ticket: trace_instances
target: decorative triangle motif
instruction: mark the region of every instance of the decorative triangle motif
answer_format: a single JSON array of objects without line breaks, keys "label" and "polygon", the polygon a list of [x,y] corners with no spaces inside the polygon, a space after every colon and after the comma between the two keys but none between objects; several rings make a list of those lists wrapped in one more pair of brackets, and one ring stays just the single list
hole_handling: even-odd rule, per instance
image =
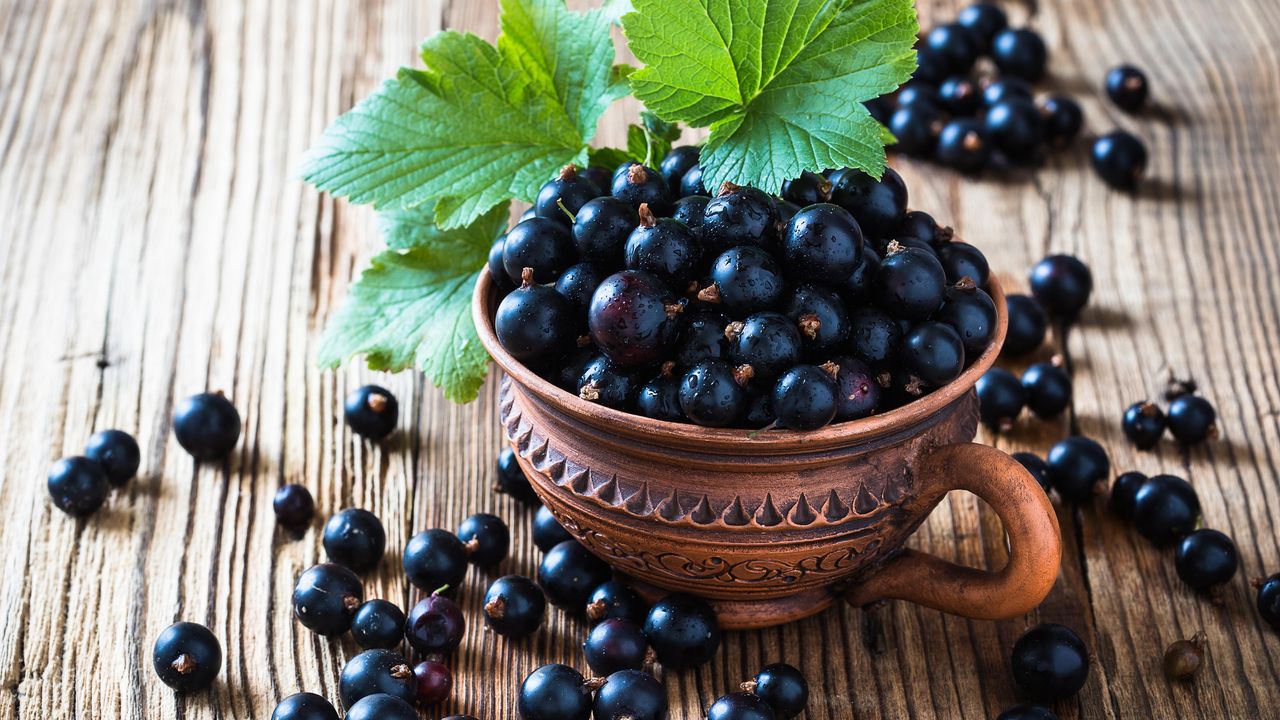
[{"label": "decorative triangle motif", "polygon": [[627,511],[637,515],[646,516],[651,514],[654,510],[654,506],[649,491],[647,482],[643,482],[639,491],[638,491],[625,500],[625,507]]},{"label": "decorative triangle motif", "polygon": [[683,511],[680,506],[679,502],[678,491],[673,489],[670,495],[661,502],[656,509],[659,515],[665,519],[671,521],[677,520],[683,515]]},{"label": "decorative triangle motif", "polygon": [[758,524],[768,527],[776,526],[782,522],[783,517],[774,504],[772,500],[771,494],[766,494],[765,500],[755,514],[755,519]]},{"label": "decorative triangle motif", "polygon": [[622,497],[619,488],[616,475],[612,475],[606,482],[596,487],[593,493],[596,498],[610,505],[616,506],[622,503]]},{"label": "decorative triangle motif", "polygon": [[565,476],[564,484],[570,487],[576,493],[581,494],[585,494],[589,486],[590,476],[590,471],[586,469],[579,469]]},{"label": "decorative triangle motif", "polygon": [[514,434],[514,438],[517,452],[522,455],[526,455],[528,449],[532,438],[532,426],[518,429]]},{"label": "decorative triangle motif", "polygon": [[849,508],[839,497],[834,489],[829,492],[826,500],[821,509],[823,515],[829,522],[836,522],[841,520],[848,516],[849,512]]},{"label": "decorative triangle motif", "polygon": [[543,471],[550,477],[554,479],[563,476],[565,473],[565,459],[562,457],[547,464]]},{"label": "decorative triangle motif", "polygon": [[750,518],[743,507],[740,497],[735,497],[734,501],[730,505],[725,511],[722,516],[725,523],[731,526],[744,526],[750,523]]},{"label": "decorative triangle motif", "polygon": [[699,501],[690,514],[690,518],[697,524],[710,524],[716,520],[716,515],[710,505],[708,497],[704,494]]},{"label": "decorative triangle motif", "polygon": [[789,513],[788,518],[791,523],[800,526],[808,525],[816,521],[817,517],[815,512],[808,502],[805,495],[802,492],[798,500]]},{"label": "decorative triangle motif", "polygon": [[853,507],[855,512],[860,515],[865,515],[874,511],[878,506],[878,501],[870,494],[864,484],[859,490],[854,500]]}]

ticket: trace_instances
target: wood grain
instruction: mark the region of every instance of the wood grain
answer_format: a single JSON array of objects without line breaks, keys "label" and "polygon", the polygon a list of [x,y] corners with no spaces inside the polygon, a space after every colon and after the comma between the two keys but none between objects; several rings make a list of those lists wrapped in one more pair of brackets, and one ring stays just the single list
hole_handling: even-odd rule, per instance
[{"label": "wood grain", "polygon": [[[290,617],[288,596],[296,574],[323,557],[315,529],[296,542],[275,528],[269,500],[280,483],[305,482],[325,513],[360,505],[382,517],[393,549],[425,527],[453,528],[469,512],[493,511],[510,520],[518,543],[502,572],[534,571],[528,512],[489,491],[499,439],[493,381],[474,405],[454,407],[414,374],[377,378],[402,400],[402,431],[383,447],[357,441],[340,421],[342,395],[373,376],[357,369],[320,373],[313,364],[316,334],[377,242],[370,211],[320,196],[297,180],[297,158],[328,122],[413,56],[418,40],[446,26],[496,36],[496,3],[486,0],[297,0],[0,0],[0,518],[0,718],[267,718],[279,698],[302,689],[337,698],[336,674],[355,646],[302,631]],[[1218,606],[1195,596],[1178,582],[1169,552],[1156,551],[1098,507],[1058,508],[1068,552],[1058,585],[1044,606],[1024,620],[987,624],[894,603],[871,616],[845,607],[772,631],[731,633],[716,660],[693,673],[665,675],[675,718],[699,718],[713,699],[771,660],[796,663],[814,684],[809,718],[989,718],[1016,700],[1007,668],[1009,647],[1026,626],[1061,621],[1081,631],[1097,658],[1081,696],[1056,706],[1063,718],[1266,718],[1280,706],[1280,637],[1259,624],[1247,578],[1280,570],[1280,424],[1280,254],[1274,239],[1280,231],[1280,50],[1280,5],[1266,1],[1039,2],[1033,21],[1051,44],[1053,85],[1081,97],[1091,131],[1133,129],[1152,149],[1151,180],[1135,198],[1109,192],[1090,173],[1083,145],[1032,174],[970,181],[932,167],[898,160],[917,207],[929,210],[985,249],[1006,287],[1025,287],[1025,267],[1050,250],[1077,253],[1092,264],[1098,289],[1082,324],[1067,340],[1077,376],[1074,416],[1052,424],[1025,419],[1009,436],[979,438],[1003,448],[1044,450],[1072,427],[1105,442],[1116,467],[1188,476],[1202,496],[1206,524],[1232,534],[1242,551],[1242,569]],[[458,684],[448,709],[492,720],[512,717],[518,681],[541,662],[580,664],[581,625],[553,610],[547,629],[513,644],[473,626],[454,661]],[[56,457],[78,453],[91,432],[111,426],[135,433],[144,448],[143,474],[93,518],[78,522],[50,508],[43,477]],[[1170,443],[1140,454],[1123,442],[1117,419],[1125,404],[1157,393],[1167,373],[1194,377],[1219,409],[1224,439],[1184,453]],[[228,660],[214,690],[178,699],[150,669],[150,645],[160,630],[178,618],[205,623],[222,639]],[[195,468],[168,432],[174,401],[207,388],[226,390],[246,418],[242,444],[227,464]],[[913,544],[958,562],[999,566],[1006,550],[997,519],[972,497],[952,496],[933,516]],[[1139,118],[1119,114],[1096,94],[1106,68],[1132,61],[1150,74],[1158,107]],[[1195,683],[1172,688],[1158,672],[1163,647],[1202,628],[1209,636],[1211,663]],[[368,582],[368,596],[411,602],[396,550]],[[618,140],[635,104],[623,103],[602,124],[602,140]],[[472,619],[487,578],[473,572],[461,596]],[[925,20],[951,17],[959,3],[920,3]],[[1033,2],[1008,6],[1020,23]]]}]

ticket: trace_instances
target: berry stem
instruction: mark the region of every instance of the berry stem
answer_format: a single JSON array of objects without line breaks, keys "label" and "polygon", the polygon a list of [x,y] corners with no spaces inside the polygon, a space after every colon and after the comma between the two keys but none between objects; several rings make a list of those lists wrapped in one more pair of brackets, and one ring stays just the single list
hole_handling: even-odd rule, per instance
[{"label": "berry stem", "polygon": [[571,222],[576,222],[576,215],[567,208],[564,203],[562,199],[557,199],[557,205],[569,218]]}]

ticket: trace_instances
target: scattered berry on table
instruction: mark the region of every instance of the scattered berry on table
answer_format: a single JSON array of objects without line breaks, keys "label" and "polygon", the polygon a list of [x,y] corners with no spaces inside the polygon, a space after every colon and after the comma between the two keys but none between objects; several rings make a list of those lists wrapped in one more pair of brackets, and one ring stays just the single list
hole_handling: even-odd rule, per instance
[{"label": "scattered berry on table", "polygon": [[657,602],[650,610],[643,627],[644,632],[659,661],[666,667],[676,669],[697,667],[710,659],[719,647],[722,633],[713,609],[702,599],[686,594],[671,594]]},{"label": "scattered berry on table", "polygon": [[364,602],[357,610],[352,620],[351,633],[354,640],[362,649],[396,649],[404,639],[405,615],[397,605],[385,599],[375,599]]},{"label": "scattered berry on table", "polygon": [[602,191],[572,164],[565,166],[557,176],[542,186],[533,204],[533,208],[537,217],[554,220],[568,226],[573,222],[573,218],[585,203],[601,195]]},{"label": "scattered berry on table", "polygon": [[1175,567],[1179,577],[1189,586],[1196,591],[1208,593],[1230,581],[1234,577],[1239,565],[1239,554],[1232,539],[1220,531],[1209,529],[1198,529],[1187,536],[1179,543],[1175,556]]},{"label": "scattered berry on table", "polygon": [[305,486],[298,484],[289,484],[278,489],[273,498],[273,509],[279,524],[288,530],[299,533],[306,529],[311,524],[315,514],[315,502],[310,492]]},{"label": "scattered berry on table", "polygon": [[893,147],[899,151],[914,156],[927,157],[933,153],[944,122],[944,117],[938,109],[929,105],[902,107],[895,110],[886,125],[897,140]]},{"label": "scattered berry on table", "polygon": [[522,720],[587,720],[592,711],[592,689],[579,672],[565,665],[549,664],[537,668],[523,680],[517,699],[517,709]]},{"label": "scattered berry on table", "polygon": [[1147,482],[1148,477],[1141,472],[1132,471],[1123,473],[1116,478],[1111,487],[1108,506],[1113,513],[1126,520],[1132,520],[1133,518],[1138,490]]},{"label": "scattered berry on table", "polygon": [[491,514],[479,513],[466,518],[459,527],[457,536],[467,549],[469,562],[480,567],[493,567],[506,559],[510,545],[510,533],[503,519]]},{"label": "scattered berry on table", "polygon": [[411,704],[416,700],[417,683],[412,668],[404,656],[395,651],[383,649],[373,649],[360,652],[345,663],[340,674],[339,689],[343,704],[350,708],[361,699],[370,695],[381,694],[391,695]]},{"label": "scattered berry on table", "polygon": [[1131,113],[1141,110],[1146,102],[1149,90],[1149,85],[1146,75],[1139,69],[1131,65],[1120,65],[1109,70],[1105,79],[1105,89],[1108,96],[1115,105],[1121,109]]},{"label": "scattered berry on table", "polygon": [[201,393],[185,399],[174,410],[173,431],[180,445],[198,461],[210,461],[225,457],[235,446],[239,439],[241,428],[240,416],[230,401],[222,393]]},{"label": "scattered berry on table", "polygon": [[1043,124],[1044,140],[1055,148],[1062,148],[1072,143],[1080,133],[1084,124],[1083,110],[1075,100],[1065,95],[1051,95],[1040,101],[1039,108],[1044,119]]},{"label": "scattered berry on table", "polygon": [[1069,407],[1072,395],[1072,382],[1064,369],[1052,363],[1042,362],[1030,365],[1021,377],[1021,382],[1026,390],[1027,406],[1038,417],[1046,419],[1056,417]]},{"label": "scattered berry on table", "polygon": [[667,716],[667,700],[665,687],[649,673],[629,669],[615,672],[606,677],[603,684],[597,691],[593,706],[593,720],[665,720]]},{"label": "scattered berry on table", "polygon": [[1066,626],[1048,623],[1036,626],[1026,632],[1015,644],[1012,652],[1011,663],[1015,682],[1022,691],[1032,698],[1050,700],[1072,696],[1082,688],[1088,676],[1090,661],[1088,650],[1078,635]]},{"label": "scattered berry on table", "polygon": [[1170,545],[1193,531],[1200,516],[1200,502],[1192,486],[1183,479],[1172,475],[1157,475],[1151,477],[1137,490],[1134,501],[1133,522],[1139,533],[1158,545]]},{"label": "scattered berry on table", "polygon": [[630,620],[618,618],[610,618],[600,622],[591,629],[583,645],[583,649],[587,664],[595,674],[602,676],[626,669],[639,670],[643,668],[649,651],[647,641],[641,627]]},{"label": "scattered berry on table", "polygon": [[402,566],[410,581],[419,589],[432,592],[444,586],[455,590],[462,582],[467,572],[468,554],[465,545],[453,534],[441,529],[431,529],[413,536],[405,547],[402,558]]},{"label": "scattered berry on table", "polygon": [[539,566],[538,580],[548,598],[553,604],[570,612],[583,612],[587,599],[595,588],[610,578],[611,570],[607,564],[592,554],[576,541],[568,540],[553,546],[543,557]]},{"label": "scattered berry on table", "polygon": [[1024,28],[1015,29],[1007,28],[996,34],[992,43],[992,57],[1001,74],[1020,78],[1032,82],[1038,81],[1045,73],[1047,50],[1044,42],[1040,35],[1034,31]]},{"label": "scattered berry on table", "polygon": [[530,281],[539,285],[554,282],[562,272],[575,263],[574,243],[569,229],[561,221],[542,217],[536,217],[518,222],[506,235],[503,252],[503,266],[512,282],[522,284],[525,280],[526,270],[530,271]]},{"label": "scattered berry on table", "polygon": [[429,658],[414,666],[413,671],[416,682],[416,690],[417,704],[424,708],[435,706],[449,698],[453,685],[453,676],[449,667],[439,660]]},{"label": "scattered berry on table", "polygon": [[595,290],[588,312],[588,320],[591,338],[606,356],[615,363],[626,366],[640,365],[656,361],[677,336],[684,306],[659,278],[648,273],[627,270],[610,275]]},{"label": "scattered berry on table", "polygon": [[1034,265],[1030,272],[1030,287],[1035,298],[1050,315],[1070,320],[1086,305],[1093,289],[1092,275],[1088,267],[1075,256],[1059,254],[1045,257]]},{"label": "scattered berry on table", "polygon": [[496,465],[497,479],[494,488],[496,492],[508,495],[520,502],[527,505],[541,504],[523,471],[520,467],[513,450],[509,447],[504,447],[499,454]]},{"label": "scattered berry on table", "polygon": [[1169,405],[1167,415],[1167,425],[1170,432],[1183,445],[1192,445],[1217,437],[1216,412],[1211,403],[1202,397],[1192,394],[1184,394],[1173,399]]},{"label": "scattered berry on table", "polygon": [[530,635],[540,627],[545,617],[546,600],[542,590],[532,579],[518,575],[509,575],[498,578],[490,585],[485,594],[482,608],[487,626],[500,635],[515,639]]},{"label": "scattered berry on table", "polygon": [[1122,418],[1122,429],[1127,438],[1136,446],[1141,449],[1149,449],[1155,446],[1164,433],[1166,426],[1166,417],[1163,411],[1155,404],[1146,401],[1142,401],[1129,406],[1125,411]]},{"label": "scattered berry on table", "polygon": [[754,694],[743,691],[739,691],[722,696],[715,701],[707,712],[707,720],[777,720],[777,715],[769,704]]},{"label": "scattered berry on table", "polygon": [[323,544],[327,555],[331,561],[346,566],[358,573],[364,573],[375,568],[385,552],[386,537],[382,522],[372,513],[364,509],[350,508],[343,510],[329,518],[324,527]]},{"label": "scattered berry on table", "polygon": [[1006,305],[1008,317],[1008,327],[1004,344],[1001,349],[1001,355],[1011,357],[1024,355],[1038,349],[1043,343],[1047,329],[1047,319],[1040,305],[1030,296],[1019,294],[1006,295]]},{"label": "scattered berry on table", "polygon": [[548,508],[542,506],[537,511],[534,518],[532,528],[532,534],[535,545],[542,552],[547,552],[560,543],[574,540],[573,536],[566,531]]},{"label": "scattered berry on table", "polygon": [[376,385],[366,385],[355,390],[346,397],[344,404],[344,414],[346,422],[354,433],[371,440],[380,440],[389,435],[395,428],[398,418],[398,402],[392,393],[384,388]]},{"label": "scattered berry on table", "polygon": [[1011,76],[1006,76],[989,81],[984,88],[982,97],[984,105],[988,108],[1009,100],[1020,99],[1029,101],[1034,98],[1034,91],[1030,84],[1022,78]]},{"label": "scattered berry on table", "polygon": [[364,590],[359,578],[349,569],[341,565],[327,563],[314,566],[301,574],[295,586],[292,596],[292,603],[295,615],[303,626],[321,635],[339,635],[350,630],[354,616],[364,599]]},{"label": "scattered berry on table", "polygon": [[964,74],[970,70],[977,58],[980,49],[977,40],[969,29],[957,23],[938,25],[926,35],[925,42],[928,47],[942,56],[951,74]]},{"label": "scattered berry on table", "polygon": [[114,485],[120,486],[136,475],[140,464],[140,449],[135,439],[130,435],[120,430],[111,429],[98,432],[91,436],[85,449],[85,456],[101,464],[109,481]]},{"label": "scattered berry on table", "polygon": [[1253,581],[1253,585],[1257,589],[1256,604],[1262,619],[1276,631],[1280,632],[1280,572],[1267,578]]},{"label": "scattered berry on table", "polygon": [[1007,709],[997,716],[996,720],[1059,720],[1059,716],[1050,710],[1041,706],[1024,704],[1015,706]]},{"label": "scattered berry on table", "polygon": [[630,620],[638,625],[643,624],[650,607],[639,594],[625,583],[619,580],[609,580],[596,587],[587,599],[586,614],[589,622],[597,623],[606,619],[617,618]]},{"label": "scattered berry on table", "polygon": [[76,456],[62,459],[55,463],[49,473],[47,480],[47,488],[55,507],[73,516],[84,517],[96,512],[105,502],[110,488],[106,473],[102,465],[98,462],[85,457]]},{"label": "scattered berry on table", "polygon": [[1026,391],[1016,375],[1002,368],[991,368],[979,378],[975,386],[979,404],[979,418],[983,424],[994,430],[1007,431],[1013,427],[1014,422],[1021,413],[1026,403]]},{"label": "scattered berry on table", "polygon": [[274,710],[270,720],[340,720],[340,716],[328,700],[317,694],[306,692],[301,692],[289,696],[280,702]]},{"label": "scattered berry on table", "polygon": [[1170,681],[1181,682],[1190,681],[1202,668],[1205,662],[1207,638],[1202,631],[1197,633],[1189,640],[1179,640],[1173,643],[1166,649],[1163,659],[1163,667],[1165,675]]},{"label": "scattered berry on table", "polygon": [[1052,491],[1052,484],[1049,475],[1049,468],[1044,459],[1031,452],[1015,452],[1010,457],[1019,462],[1037,481],[1047,494]]},{"label": "scattered berry on table", "polygon": [[1111,187],[1122,190],[1134,190],[1145,176],[1147,162],[1147,151],[1145,145],[1137,137],[1123,130],[1115,130],[1098,138],[1094,143],[1091,151],[1092,163],[1096,173]]},{"label": "scattered berry on table", "polygon": [[572,338],[572,309],[565,297],[552,288],[534,283],[532,270],[527,271],[521,285],[506,296],[500,303],[495,316],[495,331],[503,348],[518,360],[529,361],[560,352],[569,345]]},{"label": "scattered berry on table", "polygon": [[936,149],[936,157],[942,164],[965,173],[974,173],[984,168],[988,163],[991,153],[991,148],[982,123],[975,118],[953,118],[944,125],[939,133]]},{"label": "scattered berry on table", "polygon": [[838,389],[832,374],[817,366],[801,364],[786,370],[778,379],[772,392],[771,403],[778,427],[800,430],[813,430],[828,424],[836,415],[837,395]]},{"label": "scattered berry on table", "polygon": [[382,693],[377,693],[363,698],[349,708],[344,720],[419,720],[419,715],[414,706],[399,697]]},{"label": "scattered berry on table", "polygon": [[785,663],[773,663],[762,668],[752,680],[743,683],[742,690],[753,693],[764,700],[773,710],[777,720],[789,720],[803,712],[807,706],[809,693],[808,683],[801,672],[795,667]]},{"label": "scattered berry on table", "polygon": [[999,102],[989,107],[984,117],[984,130],[993,147],[1011,161],[1018,163],[1025,163],[1033,159],[1044,139],[1044,120],[1042,114],[1031,101],[1022,99],[1012,99]]},{"label": "scattered berry on table", "polygon": [[991,2],[976,2],[961,10],[956,19],[956,23],[970,32],[977,43],[980,52],[988,52],[997,33],[1008,27],[1007,16],[999,6]]},{"label": "scattered berry on table", "polygon": [[1050,478],[1054,487],[1062,498],[1072,503],[1085,503],[1104,490],[1110,470],[1110,463],[1106,452],[1095,440],[1081,436],[1071,436],[1054,445],[1046,456]]},{"label": "scattered berry on table", "polygon": [[938,87],[938,100],[943,108],[949,113],[955,115],[971,115],[977,112],[982,102],[982,96],[981,91],[976,83],[967,77],[958,76],[949,78]]},{"label": "scattered berry on table", "polygon": [[204,689],[212,685],[222,666],[223,656],[219,641],[206,626],[190,622],[179,622],[168,627],[157,637],[153,649],[153,666],[161,681],[178,692],[190,692]]},{"label": "scattered berry on table", "polygon": [[465,632],[466,623],[465,618],[458,604],[441,592],[434,592],[416,603],[410,612],[404,626],[404,634],[410,645],[420,654],[446,656],[451,653],[459,646]]}]

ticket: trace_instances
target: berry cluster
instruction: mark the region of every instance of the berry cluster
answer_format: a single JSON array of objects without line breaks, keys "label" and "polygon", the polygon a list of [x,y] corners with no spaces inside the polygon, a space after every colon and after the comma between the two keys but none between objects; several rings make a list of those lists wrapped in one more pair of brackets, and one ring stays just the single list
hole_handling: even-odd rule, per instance
[{"label": "berry cluster", "polygon": [[809,690],[807,682],[798,669],[786,663],[774,663],[764,667],[752,679],[742,683],[740,691],[721,696],[712,704],[707,713],[708,720],[789,720],[803,712],[807,705]]},{"label": "berry cluster", "polygon": [[1029,365],[1020,379],[1011,372],[1002,368],[993,368],[985,373],[977,382],[976,389],[980,404],[980,420],[994,431],[1009,431],[1024,408],[1030,409],[1034,415],[1042,419],[1052,419],[1062,414],[1071,402],[1072,384],[1069,376],[1059,365],[1052,362],[1040,362]]},{"label": "berry cluster", "polygon": [[552,382],[587,401],[657,419],[719,427],[812,429],[894,408],[956,378],[988,345],[995,330],[996,307],[984,289],[990,275],[986,258],[923,212],[907,212],[908,192],[899,174],[888,168],[880,181],[853,169],[806,175],[784,184],[781,198],[726,182],[713,199],[702,188],[697,148],[679,147],[662,161],[660,172],[629,162],[613,173],[608,196],[571,165],[543,188],[533,212],[494,244],[488,269],[505,296],[496,310],[495,329],[504,349]]},{"label": "berry cluster", "polygon": [[1167,413],[1156,404],[1144,400],[1127,407],[1122,418],[1122,429],[1127,438],[1140,449],[1150,449],[1156,445],[1167,429],[1177,441],[1184,445],[1195,445],[1218,436],[1216,410],[1208,400],[1189,391],[1174,393],[1170,400]]},{"label": "berry cluster", "polygon": [[81,517],[93,514],[104,504],[111,486],[120,487],[136,475],[140,462],[140,450],[135,438],[121,430],[104,430],[91,436],[83,455],[64,458],[55,463],[47,478],[47,488],[55,507],[70,515]]}]

